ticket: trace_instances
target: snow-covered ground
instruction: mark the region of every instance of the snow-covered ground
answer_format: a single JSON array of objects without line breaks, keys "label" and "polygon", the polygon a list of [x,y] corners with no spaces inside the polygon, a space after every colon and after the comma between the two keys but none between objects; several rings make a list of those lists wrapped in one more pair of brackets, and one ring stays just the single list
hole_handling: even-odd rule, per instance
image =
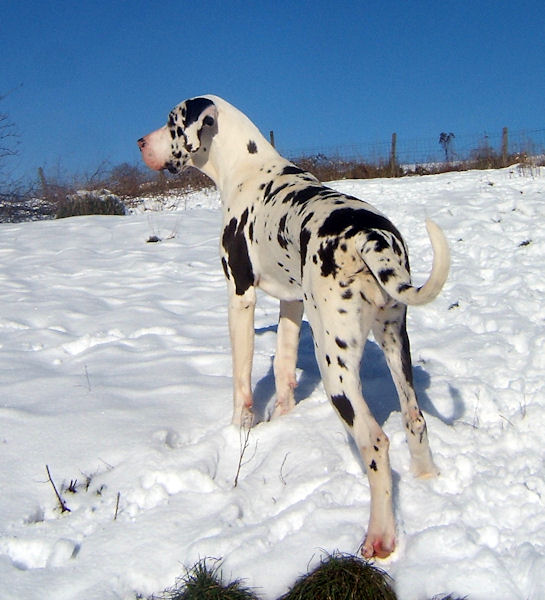
[{"label": "snow-covered ground", "polygon": [[[356,552],[364,536],[369,507],[369,488],[362,466],[325,397],[315,363],[308,324],[303,327],[299,358],[298,406],[291,414],[252,429],[238,481],[234,487],[241,446],[240,433],[231,426],[231,368],[224,279],[217,252],[220,223],[218,195],[207,193],[174,202],[178,210],[109,217],[100,216],[0,225],[0,479],[0,599],[13,600],[73,599],[98,600],[129,599],[162,591],[200,557],[223,557],[224,573],[256,587],[264,599],[274,599],[328,551]],[[416,388],[428,421],[430,442],[442,476],[428,481],[413,480],[395,392],[380,351],[370,339],[362,369],[366,397],[390,439],[399,545],[395,555],[380,564],[393,577],[400,600],[420,600],[447,593],[470,596],[471,600],[536,600],[545,598],[545,270],[545,169],[526,171],[515,168],[389,180],[335,182],[332,186],[371,201],[393,219],[409,243],[415,283],[421,282],[430,270],[430,247],[423,223],[427,215],[443,226],[452,246],[452,272],[443,292],[433,304],[409,311]],[[274,394],[271,366],[275,340],[277,301],[260,294],[256,316],[255,397],[262,413]],[[70,511],[61,513],[45,465]],[[164,239],[159,243],[145,243],[152,234]]]}]

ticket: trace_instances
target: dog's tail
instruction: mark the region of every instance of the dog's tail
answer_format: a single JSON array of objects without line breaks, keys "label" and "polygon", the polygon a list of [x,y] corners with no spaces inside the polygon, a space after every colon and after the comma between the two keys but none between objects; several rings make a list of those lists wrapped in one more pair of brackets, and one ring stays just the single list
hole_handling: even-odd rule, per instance
[{"label": "dog's tail", "polygon": [[440,227],[433,220],[427,219],[426,226],[433,250],[433,261],[431,273],[427,281],[420,288],[411,284],[409,272],[404,268],[400,271],[397,269],[387,268],[381,256],[376,253],[365,253],[365,247],[362,253],[362,257],[379,284],[389,296],[406,305],[421,305],[432,301],[438,295],[447,279],[450,266],[450,255],[448,243],[444,234]]}]

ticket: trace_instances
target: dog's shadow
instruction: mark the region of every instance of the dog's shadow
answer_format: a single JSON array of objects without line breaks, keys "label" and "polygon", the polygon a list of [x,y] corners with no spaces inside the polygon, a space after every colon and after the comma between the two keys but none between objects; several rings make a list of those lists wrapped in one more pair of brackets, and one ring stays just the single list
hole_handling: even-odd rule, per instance
[{"label": "dog's shadow", "polygon": [[[381,426],[386,422],[392,412],[400,410],[399,400],[382,349],[373,341],[367,340],[360,372],[364,397],[374,417]],[[312,334],[308,322],[303,321],[298,352],[297,368],[301,371],[295,391],[295,401],[298,403],[308,397],[319,384],[321,378],[315,356]],[[430,383],[430,376],[420,365],[413,366],[413,381],[420,408],[426,413],[438,418],[450,426],[464,413],[463,402],[457,389],[449,386],[453,409],[449,416],[440,414],[431,401],[427,393]],[[266,375],[257,382],[254,392],[254,410],[258,422],[268,420],[273,409],[272,402],[275,392],[273,365],[273,359],[271,356],[271,365]],[[257,335],[276,330],[276,325],[255,330]]]}]

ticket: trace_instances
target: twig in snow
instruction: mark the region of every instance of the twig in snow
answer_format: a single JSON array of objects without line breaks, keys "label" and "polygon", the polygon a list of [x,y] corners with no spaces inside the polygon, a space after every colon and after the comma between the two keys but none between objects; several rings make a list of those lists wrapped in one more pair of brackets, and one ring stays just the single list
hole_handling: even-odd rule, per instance
[{"label": "twig in snow", "polygon": [[115,508],[114,521],[117,520],[118,513],[119,507],[120,496],[120,492],[118,492],[117,495],[116,504]]},{"label": "twig in snow", "polygon": [[[236,473],[234,481],[234,487],[237,487],[238,481],[239,476],[242,465],[244,455],[249,443],[250,428],[245,428],[241,425],[240,431],[241,437],[241,449]],[[245,429],[244,437],[242,439],[242,433]]]},{"label": "twig in snow", "polygon": [[238,480],[242,466],[243,466],[252,460],[256,453],[257,449],[257,441],[255,445],[254,453],[248,460],[244,461],[244,456],[247,449],[249,445],[249,440],[251,428],[241,425],[240,430],[240,439],[241,447],[238,465],[234,481],[234,487],[237,487],[238,483]]},{"label": "twig in snow", "polygon": [[287,484],[284,477],[283,473],[283,469],[285,465],[289,452],[287,452],[284,457],[283,461],[280,468],[280,474],[279,476],[281,481],[284,486],[288,485]]},{"label": "twig in snow", "polygon": [[507,423],[513,427],[515,427],[515,426],[512,421],[503,415],[499,413],[500,418],[504,419]]},{"label": "twig in snow", "polygon": [[48,477],[49,482],[50,482],[53,488],[59,503],[61,510],[62,513],[67,512],[71,512],[61,497],[53,481],[48,465],[46,465],[46,469]]}]

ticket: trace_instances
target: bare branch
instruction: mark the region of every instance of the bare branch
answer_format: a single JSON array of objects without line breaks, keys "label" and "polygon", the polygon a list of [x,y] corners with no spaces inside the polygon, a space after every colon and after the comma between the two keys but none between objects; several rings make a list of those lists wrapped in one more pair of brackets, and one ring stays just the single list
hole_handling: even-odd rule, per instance
[{"label": "bare branch", "polygon": [[284,476],[283,471],[289,452],[287,452],[284,457],[283,461],[280,468],[280,476],[279,474],[280,480],[284,486],[287,485]]},{"label": "bare branch", "polygon": [[249,440],[251,429],[250,427],[245,427],[241,425],[240,430],[240,439],[241,447],[239,459],[236,473],[234,481],[234,487],[237,487],[240,473],[242,467],[249,462],[254,458],[257,451],[257,441],[254,448],[254,452],[251,457],[244,461],[244,457],[247,449],[249,445]]},{"label": "bare branch", "polygon": [[120,496],[120,492],[117,493],[117,494],[115,510],[114,519],[114,521],[117,520],[118,512],[119,508]]},{"label": "bare branch", "polygon": [[61,497],[53,481],[48,465],[46,465],[46,469],[48,477],[49,482],[50,482],[53,488],[59,503],[60,507],[62,513],[67,512],[71,512]]}]

